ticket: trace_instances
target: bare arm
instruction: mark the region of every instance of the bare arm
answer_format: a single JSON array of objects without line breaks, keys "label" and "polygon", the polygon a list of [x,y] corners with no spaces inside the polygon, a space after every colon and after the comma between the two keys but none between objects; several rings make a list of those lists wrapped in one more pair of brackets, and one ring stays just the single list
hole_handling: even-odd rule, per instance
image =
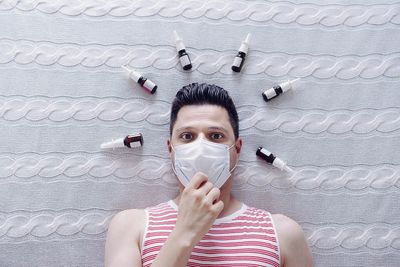
[{"label": "bare arm", "polygon": [[281,253],[281,265],[284,267],[312,267],[313,263],[312,256],[302,229],[300,225],[293,220],[283,215],[279,214],[274,214],[273,217],[274,222],[278,236]]},{"label": "bare arm", "polygon": [[105,267],[142,267],[140,249],[139,244],[141,229],[144,225],[145,221],[145,214],[143,210],[124,210],[115,215],[110,223],[107,234],[105,249]]},{"label": "bare arm", "polygon": [[[140,227],[145,227],[145,214],[143,210],[127,210],[120,212],[114,216],[109,226],[105,248],[105,267],[142,267],[141,255],[139,243],[141,230]],[[158,261],[162,262],[162,266],[185,266],[190,256],[192,249],[192,245],[189,240],[175,230],[174,230],[168,238],[162,249],[157,257]],[[154,264],[151,266],[158,266]]]}]

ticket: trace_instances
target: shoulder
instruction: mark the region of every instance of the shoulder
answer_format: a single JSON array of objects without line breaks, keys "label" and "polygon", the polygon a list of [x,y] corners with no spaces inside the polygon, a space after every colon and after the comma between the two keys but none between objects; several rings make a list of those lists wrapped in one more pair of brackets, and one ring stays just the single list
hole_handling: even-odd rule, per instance
[{"label": "shoulder", "polygon": [[126,209],[128,210],[123,210],[117,213],[113,216],[112,222],[120,223],[125,221],[128,220],[136,218],[136,219],[140,217],[144,218],[145,216],[145,210],[143,209]]},{"label": "shoulder", "polygon": [[144,210],[134,209],[130,209],[121,211],[114,215],[110,223],[108,228],[105,246],[105,266],[139,266],[141,260],[140,257],[140,249],[141,235],[144,230],[146,221]]},{"label": "shoulder", "polygon": [[140,254],[141,233],[144,231],[146,219],[144,210],[134,209],[127,210],[124,210],[113,216],[108,228],[105,249],[105,266],[139,266],[141,261]]},{"label": "shoulder", "polygon": [[129,209],[118,212],[114,215],[109,225],[108,232],[112,232],[114,234],[120,234],[126,236],[127,232],[131,234],[140,234],[140,230],[145,226],[146,220],[145,210],[141,209]]},{"label": "shoulder", "polygon": [[282,262],[283,266],[312,266],[312,259],[310,251],[302,228],[297,222],[290,218],[282,214],[272,214],[271,216],[274,222],[275,227],[279,242],[280,249],[281,253]]},{"label": "shoulder", "polygon": [[107,244],[111,244],[112,247],[121,246],[136,246],[140,248],[141,241],[146,225],[146,217],[145,210],[137,209],[130,209],[121,211],[114,215],[108,227],[107,236]]},{"label": "shoulder", "polygon": [[[271,214],[272,219],[273,219],[276,230],[281,237],[292,239],[297,239],[304,236],[303,231],[301,227],[297,222],[290,218],[282,214]],[[290,241],[294,241],[296,240],[292,240]]]}]

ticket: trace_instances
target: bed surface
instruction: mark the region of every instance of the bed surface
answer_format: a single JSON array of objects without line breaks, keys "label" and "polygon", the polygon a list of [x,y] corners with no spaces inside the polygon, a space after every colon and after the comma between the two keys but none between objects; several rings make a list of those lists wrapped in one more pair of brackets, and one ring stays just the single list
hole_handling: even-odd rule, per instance
[{"label": "bed surface", "polygon": [[[259,0],[211,1],[98,1],[2,0],[0,7],[0,266],[103,266],[105,235],[112,216],[123,209],[148,207],[172,198],[177,192],[177,183],[172,171],[167,149],[170,104],[177,90],[192,82],[214,83],[227,89],[236,104],[240,119],[240,133],[244,143],[240,161],[235,173],[234,194],[248,205],[287,215],[301,224],[311,248],[316,266],[398,266],[400,261],[400,213],[399,209],[400,145],[400,4],[393,0],[265,1]],[[138,149],[100,150],[100,143],[140,131],[144,137],[144,146]],[[261,145],[287,162],[296,171],[291,175],[277,170],[256,158],[255,150]],[[151,96],[124,75],[121,65],[128,65],[158,84],[158,91]],[[299,87],[267,103],[262,100],[261,93],[274,85],[292,78],[300,78]],[[182,37],[193,63],[192,71],[183,71],[178,61],[173,36],[173,29]],[[253,35],[243,71],[235,74],[230,68],[241,42],[249,32]]]}]

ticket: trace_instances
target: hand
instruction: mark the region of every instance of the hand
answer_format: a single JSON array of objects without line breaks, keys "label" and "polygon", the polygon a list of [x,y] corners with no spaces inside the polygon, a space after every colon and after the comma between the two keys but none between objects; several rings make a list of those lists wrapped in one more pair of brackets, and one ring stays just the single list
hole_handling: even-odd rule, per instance
[{"label": "hand", "polygon": [[208,182],[208,178],[205,174],[198,172],[193,177],[182,193],[179,204],[179,208],[176,225],[174,231],[178,231],[178,234],[188,238],[188,240],[193,247],[198,243],[209,230],[217,217],[223,209],[224,203],[219,198],[220,194],[220,190],[213,186],[212,182]]}]

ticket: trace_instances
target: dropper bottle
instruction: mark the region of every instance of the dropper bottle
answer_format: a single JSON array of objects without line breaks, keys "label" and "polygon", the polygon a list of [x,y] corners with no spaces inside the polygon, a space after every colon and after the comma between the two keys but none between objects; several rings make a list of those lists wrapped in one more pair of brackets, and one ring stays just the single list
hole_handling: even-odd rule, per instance
[{"label": "dropper bottle", "polygon": [[120,148],[125,147],[132,148],[141,147],[143,144],[143,137],[141,133],[136,133],[138,134],[128,135],[124,138],[112,139],[112,141],[104,143],[101,144],[101,149]]},{"label": "dropper bottle", "polygon": [[280,158],[276,157],[269,151],[262,147],[259,147],[257,150],[256,155],[260,157],[270,164],[271,164],[281,170],[284,170],[288,172],[293,173],[294,171],[288,166],[287,166],[286,162],[282,161]]},{"label": "dropper bottle", "polygon": [[296,78],[296,79],[285,82],[275,86],[267,90],[262,93],[263,99],[267,102],[285,92],[294,88],[295,83],[300,79],[298,78]]},{"label": "dropper bottle", "polygon": [[128,68],[125,66],[121,66],[128,74],[130,78],[139,84],[147,91],[152,94],[154,94],[156,91],[158,86],[155,83],[148,79],[143,77],[141,74],[133,70]]},{"label": "dropper bottle", "polygon": [[240,72],[244,63],[246,55],[247,55],[248,51],[251,34],[249,33],[246,37],[246,39],[242,42],[237,54],[233,62],[232,66],[232,70],[236,72]]},{"label": "dropper bottle", "polygon": [[184,70],[190,70],[192,67],[191,61],[188,54],[187,54],[185,46],[183,43],[183,41],[179,36],[175,30],[174,31],[174,35],[175,39],[176,49],[178,52],[178,56],[181,64]]}]

